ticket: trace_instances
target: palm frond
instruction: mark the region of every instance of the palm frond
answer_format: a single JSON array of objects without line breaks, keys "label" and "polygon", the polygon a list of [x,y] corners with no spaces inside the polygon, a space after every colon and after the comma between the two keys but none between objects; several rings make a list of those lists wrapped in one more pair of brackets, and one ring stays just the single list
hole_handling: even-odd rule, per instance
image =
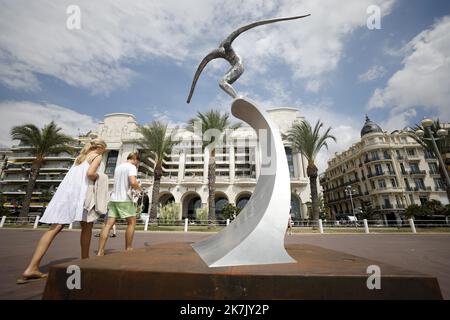
[{"label": "palm frond", "polygon": [[32,149],[32,154],[38,158],[42,159],[50,154],[64,152],[73,153],[74,149],[69,146],[75,141],[71,137],[60,132],[62,130],[52,121],[41,129],[32,124],[27,124],[20,126],[16,126],[11,129],[11,136],[13,140],[19,140],[23,144],[30,146]]},{"label": "palm frond", "polygon": [[[215,130],[221,133],[221,139],[224,139],[224,135],[228,129],[234,130],[240,128],[242,124],[240,123],[231,124],[229,118],[230,117],[228,113],[223,113],[217,110],[210,110],[204,113],[198,112],[196,117],[188,120],[187,124],[185,128],[189,131],[195,133],[201,133],[203,137],[208,130]],[[212,142],[210,138],[209,142],[208,140],[202,142],[203,148],[204,148]],[[196,132],[197,129],[200,132]]]},{"label": "palm frond", "polygon": [[300,122],[295,122],[292,126],[283,137],[286,140],[290,143],[292,148],[294,152],[298,152],[302,154],[310,163],[314,163],[316,157],[319,152],[323,147],[328,148],[327,140],[332,140],[336,142],[336,138],[330,134],[331,126],[326,130],[324,134],[320,134],[321,129],[324,125],[318,120],[313,129],[308,121],[302,121]]}]

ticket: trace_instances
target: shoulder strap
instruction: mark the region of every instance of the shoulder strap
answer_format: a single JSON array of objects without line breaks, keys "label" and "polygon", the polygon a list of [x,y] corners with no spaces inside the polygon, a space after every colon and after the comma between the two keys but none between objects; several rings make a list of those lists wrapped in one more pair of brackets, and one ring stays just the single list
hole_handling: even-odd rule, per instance
[{"label": "shoulder strap", "polygon": [[97,154],[95,156],[90,158],[91,159],[86,159],[90,165],[98,156],[99,156],[101,155]]}]

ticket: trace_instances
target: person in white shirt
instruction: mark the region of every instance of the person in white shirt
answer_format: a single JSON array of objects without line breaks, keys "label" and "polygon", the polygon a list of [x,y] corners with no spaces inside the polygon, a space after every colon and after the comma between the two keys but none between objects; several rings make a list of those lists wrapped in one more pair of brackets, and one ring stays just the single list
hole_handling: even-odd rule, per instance
[{"label": "person in white shirt", "polygon": [[108,204],[108,219],[100,234],[98,256],[103,256],[106,243],[111,228],[115,225],[116,219],[127,219],[127,228],[125,236],[125,246],[126,250],[132,250],[132,243],[134,235],[136,220],[136,207],[130,197],[130,193],[131,189],[142,191],[142,190],[137,180],[137,168],[140,161],[138,153],[130,153],[127,158],[126,162],[120,165],[115,169],[114,178],[114,186],[110,201]]}]

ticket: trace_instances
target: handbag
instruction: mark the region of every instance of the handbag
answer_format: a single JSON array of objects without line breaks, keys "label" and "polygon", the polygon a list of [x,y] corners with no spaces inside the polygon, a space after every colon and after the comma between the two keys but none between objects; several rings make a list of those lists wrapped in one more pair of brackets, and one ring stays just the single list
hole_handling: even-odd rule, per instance
[{"label": "handbag", "polygon": [[[129,188],[127,192],[127,195],[135,207],[136,208],[136,212],[139,216],[140,213],[142,213],[143,205],[143,192],[140,192],[132,188]],[[137,218],[139,218],[138,215]]]}]

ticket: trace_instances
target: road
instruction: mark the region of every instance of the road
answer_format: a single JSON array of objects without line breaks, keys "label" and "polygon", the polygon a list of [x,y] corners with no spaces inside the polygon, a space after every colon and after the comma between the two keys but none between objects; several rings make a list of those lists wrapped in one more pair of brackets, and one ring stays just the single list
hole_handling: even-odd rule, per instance
[{"label": "road", "polygon": [[[306,234],[294,234],[286,237],[286,244],[311,244],[386,263],[437,277],[444,299],[450,299],[450,234]],[[42,230],[24,230],[0,229],[0,266],[2,271],[0,275],[0,299],[40,299],[45,285],[45,281],[39,281],[22,285],[16,285],[15,282],[30,259],[36,244],[43,232]],[[79,244],[79,230],[64,230],[57,238],[48,251],[42,262],[42,271],[48,271],[48,266],[77,259],[80,253]],[[180,242],[194,242],[208,237],[209,233],[158,232],[136,232],[135,237],[134,247],[137,248],[159,243]],[[124,244],[124,233],[120,230],[117,237],[108,239],[106,255],[123,250]],[[94,237],[90,248],[93,256],[95,254],[99,239]]]}]

